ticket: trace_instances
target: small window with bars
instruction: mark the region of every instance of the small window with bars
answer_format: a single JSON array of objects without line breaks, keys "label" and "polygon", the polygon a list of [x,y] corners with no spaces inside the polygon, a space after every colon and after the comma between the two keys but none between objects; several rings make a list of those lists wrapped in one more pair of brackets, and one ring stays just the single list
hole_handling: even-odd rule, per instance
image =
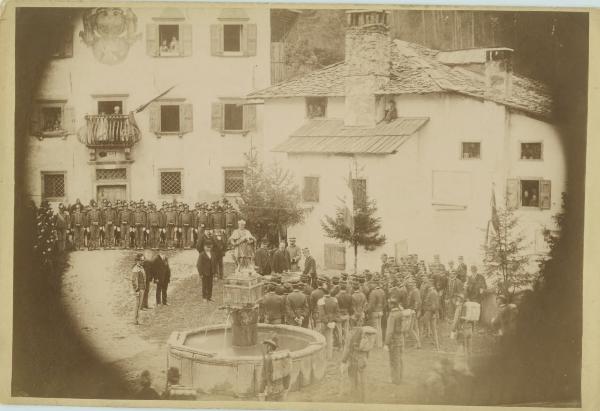
[{"label": "small window with bars", "polygon": [[122,180],[126,179],[127,175],[125,168],[120,168],[116,169],[96,169],[96,180]]},{"label": "small window with bars", "polygon": [[241,169],[237,169],[233,170],[224,170],[224,194],[239,194],[243,192],[244,188],[244,171]]},{"label": "small window with bars", "polygon": [[365,208],[367,204],[367,185],[366,179],[352,179],[353,202],[355,208]]},{"label": "small window with bars", "polygon": [[181,171],[161,171],[160,174],[160,195],[182,195],[182,175]]},{"label": "small window with bars", "polygon": [[319,202],[319,177],[304,177],[304,184],[302,193],[303,201],[308,202]]},{"label": "small window with bars", "polygon": [[65,173],[44,173],[42,177],[43,191],[43,199],[59,199],[65,197]]}]

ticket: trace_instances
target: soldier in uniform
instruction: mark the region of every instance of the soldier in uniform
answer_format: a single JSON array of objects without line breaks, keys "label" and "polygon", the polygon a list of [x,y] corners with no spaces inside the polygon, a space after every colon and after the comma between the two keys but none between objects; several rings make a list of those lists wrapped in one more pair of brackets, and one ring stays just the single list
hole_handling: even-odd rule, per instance
[{"label": "soldier in uniform", "polygon": [[359,327],[363,326],[365,318],[365,313],[367,305],[367,299],[360,286],[357,282],[353,285],[353,289],[352,298],[353,302],[352,307],[354,312],[351,323],[352,327]]},{"label": "soldier in uniform", "polygon": [[334,297],[339,293],[340,289],[340,283],[339,285],[340,280],[339,276],[335,275],[331,278],[332,286],[330,291],[330,295]]},{"label": "soldier in uniform", "polygon": [[390,312],[387,321],[384,349],[389,352],[389,360],[391,371],[391,380],[392,384],[398,385],[402,383],[403,365],[402,359],[404,340],[403,342],[402,323],[403,316],[399,306],[399,302],[393,298],[389,299]]},{"label": "soldier in uniform", "polygon": [[141,200],[142,206],[143,211],[146,216],[146,223],[143,232],[143,243],[142,247],[145,248],[151,248],[150,233],[150,231],[148,223],[148,216],[153,206],[153,204],[150,200],[146,205],[143,200]]},{"label": "soldier in uniform", "polygon": [[166,216],[166,210],[167,204],[163,201],[161,208],[158,212],[159,214],[159,248],[164,250],[168,247],[166,241],[167,237],[166,235],[167,231]]},{"label": "soldier in uniform", "polygon": [[104,210],[104,237],[105,241],[104,244],[106,248],[113,248],[115,244],[114,241],[114,232],[117,220],[117,214],[116,210],[108,200]]},{"label": "soldier in uniform", "polygon": [[307,324],[306,320],[308,319],[309,312],[309,308],[307,296],[301,291],[302,284],[298,282],[293,285],[293,290],[286,298],[286,324],[290,325],[301,326],[306,328]]},{"label": "soldier in uniform", "polygon": [[141,202],[137,204],[137,208],[134,214],[133,218],[135,230],[135,245],[136,249],[143,249],[144,234],[146,227],[147,222],[147,218],[146,214],[143,209],[143,205]]},{"label": "soldier in uniform", "polygon": [[78,205],[77,204],[71,217],[71,230],[73,231],[74,239],[74,245],[76,250],[80,250],[83,248],[84,244],[85,219],[86,217],[82,210],[82,206]]},{"label": "soldier in uniform", "polygon": [[160,232],[161,218],[160,214],[156,208],[155,204],[150,204],[150,209],[147,217],[150,233],[150,237],[149,246],[154,250],[159,250]]},{"label": "soldier in uniform", "polygon": [[290,271],[296,272],[300,270],[299,262],[302,256],[301,248],[296,245],[296,237],[289,237],[289,244],[287,248],[288,253],[290,258]]},{"label": "soldier in uniform", "polygon": [[317,281],[318,287],[314,289],[311,293],[309,301],[312,321],[312,328],[319,331],[319,327],[320,323],[319,318],[319,312],[317,304],[318,302],[325,294],[324,290],[325,286],[325,281],[320,278]]},{"label": "soldier in uniform", "polygon": [[61,202],[59,205],[59,210],[55,217],[54,225],[57,235],[57,244],[58,252],[64,252],[66,248],[67,237],[70,227],[70,215],[66,210],[64,205]]},{"label": "soldier in uniform", "polygon": [[417,318],[420,318],[421,306],[422,302],[420,293],[416,286],[415,281],[410,277],[406,282],[407,289],[408,293],[408,300],[406,308],[412,310],[414,313],[411,326],[410,331],[415,339],[416,340],[417,348],[421,349],[421,344],[420,340],[418,323]]},{"label": "soldier in uniform", "polygon": [[268,288],[268,292],[263,298],[263,307],[265,319],[265,322],[269,324],[282,324],[282,321],[285,314],[285,302],[283,296],[279,295],[275,292],[275,286],[271,283]]},{"label": "soldier in uniform", "polygon": [[99,231],[102,224],[102,215],[100,210],[99,210],[95,201],[91,199],[90,205],[90,209],[88,213],[89,235],[88,250],[93,250],[99,248]]},{"label": "soldier in uniform", "polygon": [[363,334],[371,335],[377,333],[372,327],[365,326],[358,327],[353,330],[348,343],[345,347],[342,358],[342,364],[347,366],[348,372],[351,382],[351,392],[355,400],[361,402],[365,402],[366,381],[366,377],[365,373],[368,362],[369,351],[361,348],[361,342],[363,339]]},{"label": "soldier in uniform", "polygon": [[99,226],[99,241],[98,239],[99,247],[103,248],[105,245],[105,229],[104,227],[105,219],[106,199],[103,199],[100,203],[99,209],[100,215],[100,220],[101,222]]},{"label": "soldier in uniform", "polygon": [[189,209],[189,205],[185,204],[180,218],[181,222],[182,236],[182,247],[186,249],[190,249],[192,241],[192,232],[194,224],[194,215]]},{"label": "soldier in uniform", "polygon": [[457,275],[456,273],[458,279],[464,284],[466,282],[467,278],[467,266],[464,262],[464,257],[459,255],[458,260],[458,266],[456,270]]},{"label": "soldier in uniform", "polygon": [[178,204],[180,205],[176,208],[177,212],[176,227],[175,236],[176,234],[175,247],[178,248],[182,248],[183,242],[182,217],[184,213],[184,205],[182,204]]},{"label": "soldier in uniform", "polygon": [[324,294],[322,298],[318,300],[317,305],[318,308],[321,333],[325,336],[327,345],[327,359],[330,360],[333,358],[334,334],[334,329],[336,329],[339,321],[339,306],[336,298],[331,296],[328,289],[324,287],[323,292]]},{"label": "soldier in uniform", "polygon": [[135,241],[136,233],[134,221],[134,216],[137,209],[137,205],[134,201],[130,201],[129,206],[130,214],[129,235],[128,244],[128,248],[132,248],[131,249],[135,248]]},{"label": "soldier in uniform", "polygon": [[342,346],[344,346],[349,334],[350,326],[350,317],[354,314],[353,305],[353,301],[352,296],[347,292],[347,284],[343,283],[340,285],[340,289],[336,296],[335,296],[338,302],[340,318],[338,324],[338,333],[341,339]]},{"label": "soldier in uniform", "polygon": [[119,214],[119,219],[121,238],[120,246],[124,249],[129,248],[129,233],[131,228],[132,218],[132,211],[130,207],[127,202],[123,202],[121,210]]},{"label": "soldier in uniform", "polygon": [[[175,210],[175,206],[171,204],[167,204],[167,210],[165,214],[166,222],[166,229],[167,249],[174,249],[175,240],[176,238],[177,220],[178,218],[177,213]],[[200,251],[201,252],[203,251],[203,247]]]},{"label": "soldier in uniform", "polygon": [[368,305],[369,325],[376,329],[377,333],[377,348],[382,348],[383,344],[382,325],[382,319],[385,306],[385,294],[378,281],[374,281],[375,288],[369,293],[368,300]]},{"label": "soldier in uniform", "polygon": [[305,247],[303,250],[303,254],[305,258],[303,274],[310,276],[313,288],[314,287],[315,289],[318,285],[317,276],[316,263],[315,259],[311,255],[309,249]]}]

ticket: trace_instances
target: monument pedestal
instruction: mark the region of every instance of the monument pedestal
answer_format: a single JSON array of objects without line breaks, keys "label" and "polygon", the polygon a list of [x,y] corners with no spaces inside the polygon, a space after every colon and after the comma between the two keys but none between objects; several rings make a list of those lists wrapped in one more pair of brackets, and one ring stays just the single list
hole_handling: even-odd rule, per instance
[{"label": "monument pedestal", "polygon": [[258,315],[258,308],[254,306],[250,306],[242,308],[235,308],[231,310],[231,317],[232,323],[231,327],[232,333],[232,345],[240,347],[252,346],[257,344],[258,335],[257,331]]}]

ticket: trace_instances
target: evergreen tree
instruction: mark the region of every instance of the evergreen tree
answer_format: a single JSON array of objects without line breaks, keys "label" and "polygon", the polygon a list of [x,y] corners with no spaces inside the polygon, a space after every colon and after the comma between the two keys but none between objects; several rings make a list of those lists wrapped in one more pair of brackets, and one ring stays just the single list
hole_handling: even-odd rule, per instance
[{"label": "evergreen tree", "polygon": [[524,252],[526,245],[525,238],[518,228],[518,219],[511,209],[498,209],[496,222],[497,227],[490,232],[487,240],[483,247],[485,270],[486,276],[492,279],[498,289],[499,294],[506,296],[510,302],[517,291],[532,284],[536,277],[526,269],[530,259]]},{"label": "evergreen tree", "polygon": [[335,217],[325,216],[325,220],[321,222],[322,228],[326,236],[340,242],[352,246],[354,253],[354,271],[357,271],[358,250],[359,246],[368,251],[372,251],[385,244],[386,240],[385,235],[380,234],[381,224],[381,219],[375,216],[377,210],[376,201],[368,198],[363,192],[364,200],[360,202],[355,201],[353,216],[353,229],[348,223],[347,212],[347,208],[344,202],[341,206],[336,208],[336,212]]},{"label": "evergreen tree", "polygon": [[287,227],[302,223],[305,218],[306,210],[300,207],[302,201],[300,191],[293,179],[293,175],[278,164],[272,164],[266,167],[259,161],[255,150],[251,150],[246,156],[246,166],[244,174],[244,186],[238,205],[241,215],[246,221],[247,227],[259,241],[266,239],[273,245],[277,244],[285,235]]}]

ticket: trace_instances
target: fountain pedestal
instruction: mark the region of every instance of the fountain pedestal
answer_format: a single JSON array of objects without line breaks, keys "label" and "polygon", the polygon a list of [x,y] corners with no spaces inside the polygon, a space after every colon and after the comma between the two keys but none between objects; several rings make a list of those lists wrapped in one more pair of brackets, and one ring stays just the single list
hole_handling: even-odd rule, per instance
[{"label": "fountain pedestal", "polygon": [[255,306],[246,306],[248,307],[236,308],[231,308],[231,319],[232,345],[236,347],[245,347],[257,345],[258,335],[257,327],[258,321],[258,308]]}]

